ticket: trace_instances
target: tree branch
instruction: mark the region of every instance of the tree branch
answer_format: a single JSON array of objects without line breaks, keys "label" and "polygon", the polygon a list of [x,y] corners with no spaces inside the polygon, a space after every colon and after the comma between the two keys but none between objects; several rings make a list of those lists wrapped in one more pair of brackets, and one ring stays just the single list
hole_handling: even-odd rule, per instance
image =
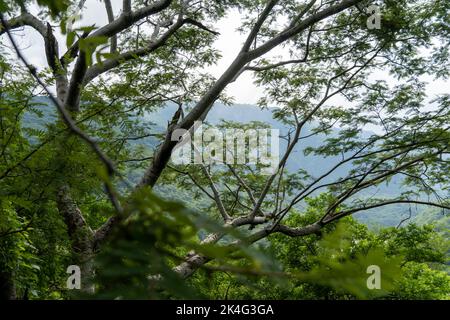
[{"label": "tree branch", "polygon": [[403,199],[393,199],[395,200],[390,200],[366,206],[355,208],[340,212],[338,214],[334,215],[328,219],[325,219],[323,222],[327,224],[332,222],[343,217],[353,214],[357,212],[371,209],[393,204],[405,203],[414,204],[418,204],[436,207],[448,210],[450,210],[450,205],[447,205],[438,203],[422,201],[411,200]]},{"label": "tree branch", "polygon": [[228,167],[232,173],[236,178],[241,186],[246,190],[248,197],[249,195],[250,200],[255,207],[256,204],[256,200],[252,192],[252,191],[245,182],[237,173],[235,169],[230,165],[228,165]]},{"label": "tree branch", "polygon": [[[236,79],[236,76],[241,73],[245,65],[249,62],[261,56],[283,42],[310,27],[317,22],[342,11],[362,1],[363,0],[345,0],[339,4],[332,6],[317,13],[304,20],[295,27],[283,32],[265,44],[254,50],[247,52],[242,50],[224,73],[202,97],[191,111],[181,122],[175,129],[179,128],[189,130],[198,119],[206,117],[214,102],[229,83]],[[171,132],[168,131],[164,141],[156,152],[152,163],[145,173],[138,186],[147,185],[152,186],[155,184],[169,160],[171,153],[177,142],[171,141]]]},{"label": "tree branch", "polygon": [[[298,237],[318,233],[322,226],[318,224],[313,224],[299,228],[295,228],[279,225],[275,228],[265,228],[236,243],[235,243],[230,246],[235,246],[239,244],[245,244],[249,245],[262,239],[273,233],[279,232],[292,237]],[[181,277],[185,279],[189,277],[199,268],[203,265],[212,260],[212,259],[204,255],[200,254],[191,253],[184,262],[174,268],[173,271],[177,273]],[[211,236],[210,238],[206,238],[202,243],[203,244],[215,243],[219,240],[217,236]]]},{"label": "tree branch", "polygon": [[149,43],[147,47],[142,48],[126,52],[121,54],[116,57],[106,60],[99,64],[94,65],[88,69],[82,81],[83,85],[86,85],[94,79],[103,73],[115,68],[128,61],[136,59],[147,55],[153,52],[164,45],[169,38],[179,29],[180,29],[186,21],[179,19],[176,23],[171,26],[160,38],[155,41]]},{"label": "tree branch", "polygon": [[[110,0],[104,0],[106,12],[107,12],[108,20],[109,23],[112,23],[114,20],[114,14],[112,6]],[[117,35],[113,35],[111,38],[110,51],[110,53],[115,53],[117,50]]]},{"label": "tree branch", "polygon": [[123,14],[127,15],[128,14],[131,12],[131,0],[123,0],[123,4],[122,6],[123,10]]},{"label": "tree branch", "polygon": [[[40,20],[31,14],[27,12],[26,12],[17,17],[9,19],[8,21],[5,21],[8,26],[9,30],[17,29],[17,28],[25,26],[30,26],[41,34],[43,38],[45,38],[47,33],[47,28],[45,24]],[[0,35],[1,35],[7,32],[7,30],[4,26],[0,30]]]},{"label": "tree branch", "polygon": [[[136,11],[127,14],[123,14],[117,19],[109,23],[105,26],[97,30],[85,38],[107,37],[109,38],[114,36],[133,25],[136,22],[146,17],[160,12],[165,9],[171,4],[172,0],[161,0]],[[69,110],[76,112],[79,110],[79,100],[82,87],[87,69],[85,52],[81,51],[77,60],[70,83],[65,106]],[[61,59],[63,61],[70,56],[74,56],[75,53],[79,51],[79,44],[78,41],[66,52]]]},{"label": "tree branch", "polygon": [[24,64],[30,73],[44,90],[47,94],[52,102],[57,108],[61,115],[65,123],[75,135],[79,136],[83,140],[90,146],[107,169],[109,174],[113,174],[115,171],[115,167],[109,158],[102,152],[100,148],[95,141],[81,130],[75,123],[70,115],[65,108],[58,99],[53,96],[53,95],[37,74],[36,69],[30,65],[20,51],[15,42],[12,36],[9,31],[7,23],[4,19],[2,14],[0,12],[0,20],[5,29],[18,57]]},{"label": "tree branch", "polygon": [[347,9],[363,1],[364,0],[345,0],[340,3],[329,7],[318,12],[310,16],[294,26],[286,29],[273,38],[257,48],[248,52],[248,58],[252,60],[268,52],[275,47],[296,35],[314,24],[331,16]]},{"label": "tree branch", "polygon": [[250,47],[254,41],[262,26],[270,14],[275,5],[280,1],[278,0],[273,0],[269,1],[265,8],[257,20],[249,34],[241,50],[242,53],[247,52],[249,51]]},{"label": "tree branch", "polygon": [[214,195],[214,199],[218,207],[220,213],[222,217],[225,222],[229,221],[231,218],[227,212],[220,197],[220,195],[212,179],[212,178],[205,165],[202,165],[202,169],[209,182],[211,190],[212,190]]}]

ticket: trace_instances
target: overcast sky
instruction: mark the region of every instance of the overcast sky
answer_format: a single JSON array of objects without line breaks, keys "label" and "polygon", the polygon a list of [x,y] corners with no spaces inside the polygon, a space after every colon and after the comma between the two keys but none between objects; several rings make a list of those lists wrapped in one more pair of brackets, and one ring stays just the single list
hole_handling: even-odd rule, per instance
[{"label": "overcast sky", "polygon": [[[210,26],[215,30],[221,32],[215,43],[215,47],[222,53],[222,58],[217,65],[209,68],[209,72],[218,78],[232,61],[238,52],[245,37],[235,30],[239,25],[240,19],[238,13],[235,12],[224,19],[218,21],[216,25]],[[27,27],[23,32],[14,32],[15,38],[30,63],[41,68],[46,66],[46,59],[43,53],[44,48],[42,38],[38,33]],[[261,89],[253,85],[253,79],[250,73],[245,73],[234,83],[229,85],[227,89],[228,94],[234,96],[237,103],[245,103],[254,104],[261,95]],[[87,0],[82,15],[82,20],[76,23],[75,26],[81,25],[85,26],[94,24],[101,26],[107,23],[107,18],[103,3],[99,0]],[[120,12],[122,0],[112,0],[116,17]],[[61,55],[65,50],[65,39],[61,34],[56,34],[59,41]]]},{"label": "overcast sky", "polygon": [[[216,66],[209,68],[209,70],[214,76],[219,77],[223,71],[227,68],[238,52],[245,36],[236,31],[240,23],[240,17],[238,12],[233,12],[225,18],[217,22],[212,28],[220,32],[214,46],[221,52],[222,58]],[[40,35],[27,27],[23,32],[15,32],[17,42],[23,50],[29,62],[41,68],[46,66],[46,61],[43,49],[43,41]],[[249,72],[241,75],[239,79],[227,87],[227,93],[235,98],[235,103],[242,103],[255,104],[262,94],[262,90],[254,85],[252,76]],[[82,15],[82,20],[75,25],[90,25],[94,24],[101,26],[107,23],[107,18],[103,3],[99,0],[87,0]],[[444,93],[449,91],[450,83],[442,81],[435,81],[431,78],[426,78],[429,83],[427,90],[429,97],[433,97],[438,94]],[[112,0],[116,17],[120,12],[122,0]],[[65,38],[57,34],[60,45],[60,53],[65,52]],[[387,80],[387,74],[379,72],[373,75],[374,79],[383,79]],[[284,53],[279,49],[274,54],[279,55]]]}]

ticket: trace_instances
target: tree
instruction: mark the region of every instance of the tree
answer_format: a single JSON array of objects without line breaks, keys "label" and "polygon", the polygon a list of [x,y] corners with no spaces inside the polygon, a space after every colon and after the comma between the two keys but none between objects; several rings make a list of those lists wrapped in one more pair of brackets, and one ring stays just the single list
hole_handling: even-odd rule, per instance
[{"label": "tree", "polygon": [[[251,244],[277,232],[290,237],[301,237],[320,233],[323,228],[359,211],[400,203],[427,205],[449,210],[448,199],[442,196],[449,182],[448,143],[449,96],[442,95],[429,102],[421,76],[430,75],[440,79],[448,77],[448,30],[446,22],[450,5],[444,1],[365,1],[361,0],[319,1],[153,1],[124,0],[120,14],[114,13],[110,0],[104,0],[108,23],[103,26],[70,28],[71,1],[37,1],[44,9],[38,17],[29,12],[30,1],[3,1],[0,35],[9,38],[20,61],[31,76],[23,80],[11,77],[4,82],[12,85],[26,82],[34,91],[43,90],[58,110],[61,117],[43,132],[32,132],[40,143],[15,154],[19,141],[3,139],[4,149],[11,156],[2,167],[0,181],[12,195],[39,203],[24,215],[29,219],[39,207],[53,200],[66,225],[74,263],[80,265],[85,280],[94,274],[92,260],[112,233],[130,217],[134,197],[147,187],[152,188],[175,172],[177,181],[197,187],[214,202],[222,219],[223,228],[205,237],[202,245],[218,243],[230,230],[250,226],[250,232],[238,245]],[[275,103],[281,107],[274,116],[293,128],[285,137],[287,144],[274,173],[267,177],[259,174],[259,166],[232,165],[213,167],[209,165],[169,166],[171,154],[179,142],[172,138],[177,129],[192,132],[195,121],[204,120],[217,100],[227,100],[224,90],[231,82],[238,81],[242,72],[252,72],[267,94],[259,103],[264,107]],[[126,142],[154,134],[137,121],[145,112],[159,108],[169,101],[176,103],[179,107],[149,159],[141,159],[147,168],[135,186],[115,187],[124,183],[125,164],[140,152]],[[241,28],[247,37],[235,59],[217,80],[201,70],[217,61],[218,55],[212,47],[217,32],[208,26],[234,9],[239,9],[245,18]],[[330,135],[325,143],[306,152],[326,157],[340,155],[341,159],[315,178],[304,171],[289,173],[286,168],[295,147],[308,137],[324,133]],[[25,25],[40,34],[44,42],[48,69],[38,70],[27,62],[14,40],[13,33]],[[288,226],[282,222],[294,208],[308,197],[325,190],[330,193],[320,218],[306,225]],[[405,191],[399,197],[383,198],[368,197],[366,192],[399,176],[404,177]],[[184,279],[211,260],[208,254],[192,252],[173,270]],[[368,28],[367,21],[371,16],[366,9],[371,4],[378,5],[382,12],[380,29]],[[371,79],[376,71],[390,72],[397,82],[378,81]],[[282,46],[290,57],[279,62],[269,56],[271,52]],[[55,31],[58,27],[65,34],[67,49],[62,55]],[[369,123],[382,129],[368,136],[364,131]],[[333,177],[334,172],[352,165],[343,176]],[[307,123],[315,125],[311,134],[305,135],[304,130]],[[18,100],[8,93],[1,98],[9,103]],[[108,217],[95,217],[96,212],[111,212]],[[346,99],[343,107],[335,101],[336,96]],[[83,285],[88,294],[94,292],[94,286]],[[331,128],[337,125],[342,129],[333,136]],[[97,208],[86,204],[100,198]],[[48,88],[56,86],[56,96]],[[83,9],[85,0],[77,5]]]},{"label": "tree", "polygon": [[[196,287],[200,287],[205,296],[214,299],[337,299],[343,300],[374,297],[372,291],[364,287],[364,281],[357,281],[350,264],[360,254],[366,255],[372,251],[380,250],[385,257],[402,256],[401,268],[397,269],[392,291],[384,299],[448,299],[448,288],[450,278],[445,271],[446,252],[448,248],[443,237],[435,232],[431,226],[419,226],[412,224],[404,228],[387,228],[376,233],[350,217],[346,217],[337,225],[331,225],[324,229],[323,236],[311,235],[304,237],[292,237],[287,239],[281,234],[274,234],[268,237],[269,243],[268,248],[284,268],[285,274],[273,273],[252,274],[249,280],[251,285],[241,279],[242,274],[235,274],[231,272],[210,274],[206,269],[191,278]],[[320,209],[324,196],[308,200],[308,208],[301,214],[295,212],[284,222],[291,226],[315,221],[320,215]],[[343,266],[343,274],[337,277],[330,276],[334,267],[333,260],[339,261],[338,265]],[[241,263],[238,271],[248,272]],[[321,277],[322,282],[315,278],[316,273]],[[367,266],[360,266],[364,271]],[[353,282],[345,283],[349,279]]]}]

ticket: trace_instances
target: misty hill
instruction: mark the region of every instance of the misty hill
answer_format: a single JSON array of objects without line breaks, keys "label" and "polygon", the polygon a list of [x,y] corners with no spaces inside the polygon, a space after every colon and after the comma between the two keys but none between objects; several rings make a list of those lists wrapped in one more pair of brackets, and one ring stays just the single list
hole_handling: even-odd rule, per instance
[{"label": "misty hill", "polygon": [[[249,123],[253,121],[263,122],[280,131],[280,135],[286,135],[291,128],[273,118],[273,110],[269,109],[262,109],[254,105],[240,104],[236,104],[229,106],[220,103],[216,103],[211,110],[206,120],[209,124],[216,125],[220,124],[223,120],[241,123]],[[317,177],[331,169],[335,164],[341,160],[340,157],[324,157],[311,155],[305,156],[303,150],[308,147],[316,147],[322,145],[326,136],[323,134],[318,134],[301,140],[296,146],[287,164],[287,168],[289,172],[296,172],[301,169],[305,170],[314,177]],[[157,112],[149,114],[147,119],[155,123],[159,126],[162,124],[161,132],[164,131],[178,107],[173,104],[168,104],[165,108]],[[393,179],[388,185],[382,185],[375,189],[368,189],[366,193],[369,196],[376,192],[378,196],[391,196],[400,194],[401,182],[397,179]],[[340,167],[328,177],[322,180],[324,182],[329,182],[341,177],[345,177],[351,168],[350,164]],[[306,124],[302,131],[301,137],[309,136],[312,132],[312,124]],[[287,146],[286,140],[280,138],[280,156],[283,154]],[[336,127],[331,135],[337,134],[339,129]],[[367,131],[367,136],[371,133]]]},{"label": "misty hill", "polygon": [[[216,102],[205,121],[215,126],[223,120],[244,123],[255,121],[263,122],[269,125],[274,129],[280,129],[280,134],[284,134],[290,130],[287,126],[273,118],[271,109],[262,109],[256,106],[239,104],[228,106]],[[326,135],[319,134],[302,140],[296,147],[286,168],[291,172],[295,172],[300,169],[306,170],[313,176],[318,176],[332,167],[340,158],[332,157],[304,156],[303,151],[306,147],[322,145]],[[420,216],[425,208],[420,206],[413,210],[407,205],[397,205],[379,208],[356,214],[357,219],[373,227],[380,226],[395,226],[411,213],[410,221],[429,222],[428,218]],[[56,117],[56,110],[51,105],[46,97],[37,97],[34,102],[38,105],[34,107],[42,112],[41,116],[27,112],[24,116],[23,127],[42,128],[46,123],[53,122]],[[157,132],[164,132],[165,128],[177,109],[177,105],[169,104],[163,108],[147,115],[141,120],[147,123],[153,123],[153,129]],[[367,190],[363,197],[369,197],[376,193],[377,197],[388,196],[395,196],[401,193],[401,183],[399,179],[392,179],[391,183]],[[345,175],[350,167],[343,167],[329,177],[328,181]],[[154,147],[157,142],[154,138],[150,138],[143,142],[149,147]],[[280,138],[280,155],[286,148],[286,141]],[[302,137],[311,134],[311,125],[306,125]],[[439,211],[433,211],[431,222],[442,216],[437,213]]]}]

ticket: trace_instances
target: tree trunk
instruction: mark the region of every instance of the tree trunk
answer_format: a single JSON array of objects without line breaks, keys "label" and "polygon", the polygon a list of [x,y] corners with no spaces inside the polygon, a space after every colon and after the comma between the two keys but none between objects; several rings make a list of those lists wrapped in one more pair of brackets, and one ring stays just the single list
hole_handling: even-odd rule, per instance
[{"label": "tree trunk", "polygon": [[91,294],[94,293],[94,287],[92,281],[94,274],[94,270],[92,260],[94,254],[93,245],[94,236],[93,232],[84,219],[80,210],[70,195],[70,191],[69,186],[65,185],[59,188],[57,196],[57,201],[58,209],[64,218],[68,229],[68,233],[72,243],[73,264],[79,266],[81,270],[81,288],[82,292]]},{"label": "tree trunk", "polygon": [[12,277],[12,273],[10,272],[0,272],[0,300],[16,300],[16,291],[14,283]]}]

